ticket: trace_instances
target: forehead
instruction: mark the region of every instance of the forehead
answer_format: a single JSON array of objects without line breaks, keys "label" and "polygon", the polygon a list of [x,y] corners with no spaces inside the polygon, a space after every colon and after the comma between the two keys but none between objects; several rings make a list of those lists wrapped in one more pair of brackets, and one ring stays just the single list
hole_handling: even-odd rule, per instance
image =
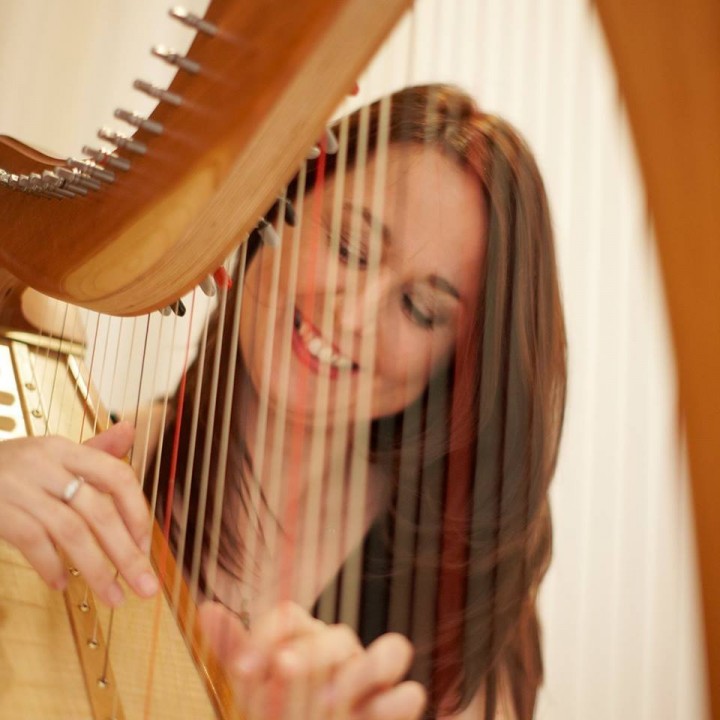
[{"label": "forehead", "polygon": [[[365,168],[354,168],[349,171],[345,191],[345,205],[355,209],[359,195],[357,184],[361,182],[363,189],[361,205],[385,225],[388,231],[387,256],[402,266],[404,271],[419,274],[435,274],[451,282],[466,296],[471,296],[484,258],[487,232],[487,215],[481,183],[477,176],[435,147],[395,144],[388,147],[386,160],[373,156],[369,158]],[[380,205],[375,199],[377,189],[382,189]]]}]

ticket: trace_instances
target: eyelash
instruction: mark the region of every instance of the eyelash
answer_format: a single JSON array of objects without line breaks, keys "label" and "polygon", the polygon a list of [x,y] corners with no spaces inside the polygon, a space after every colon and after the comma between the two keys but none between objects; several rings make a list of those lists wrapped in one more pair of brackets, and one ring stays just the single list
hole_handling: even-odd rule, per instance
[{"label": "eyelash", "polygon": [[357,259],[357,264],[358,268],[365,269],[367,266],[367,259],[364,253],[353,253],[350,249],[350,244],[345,233],[341,231],[338,247],[338,252],[342,261],[347,264],[350,260],[353,257]]},{"label": "eyelash", "polygon": [[435,323],[435,319],[427,316],[420,312],[414,304],[411,298],[407,293],[403,293],[402,300],[403,309],[406,315],[414,322],[423,329],[430,330],[434,328]]}]

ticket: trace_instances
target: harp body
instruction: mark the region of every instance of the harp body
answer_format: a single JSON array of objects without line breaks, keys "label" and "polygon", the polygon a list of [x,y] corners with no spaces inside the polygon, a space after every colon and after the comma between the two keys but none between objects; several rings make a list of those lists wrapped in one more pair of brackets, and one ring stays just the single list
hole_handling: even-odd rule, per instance
[{"label": "harp body", "polygon": [[[319,137],[324,122],[366,58],[348,64],[347,72],[328,81],[334,90],[320,89],[322,103],[297,133],[298,143],[293,155],[264,140],[269,137],[286,137],[288,119],[314,83],[306,77],[262,95],[260,106],[282,108],[266,120],[243,123],[241,107],[228,126],[242,126],[239,137],[231,137],[228,129],[212,134],[219,142],[203,149],[187,142],[191,162],[177,161],[177,138],[138,137],[161,149],[170,161],[157,180],[132,191],[132,174],[144,181],[151,175],[150,158],[140,161],[127,178],[89,202],[79,199],[66,202],[62,221],[74,229],[68,235],[70,245],[52,253],[34,246],[25,264],[26,230],[13,234],[19,218],[29,218],[28,207],[57,206],[58,202],[40,200],[0,187],[0,219],[18,240],[14,245],[2,243],[0,262],[19,277],[51,295],[120,314],[130,314],[167,305],[216,267],[231,245],[253,225],[261,211],[290,176],[308,147]],[[719,309],[716,295],[718,262],[705,241],[718,233],[717,215],[706,195],[717,181],[718,153],[713,128],[719,127],[717,86],[705,75],[708,62],[718,68],[718,43],[700,28],[718,26],[717,10],[708,2],[697,4],[697,14],[687,13],[673,20],[655,7],[644,13],[620,14],[610,1],[598,4],[616,59],[638,138],[663,257],[667,257],[665,269],[671,314],[675,329],[683,406],[688,428],[704,594],[710,685],[715,709],[720,703],[717,694],[720,682],[717,564],[711,549],[717,541],[717,496],[715,478],[718,465],[715,414],[707,399],[717,396],[712,379],[720,362],[716,332],[706,330],[716,326]],[[688,22],[680,36],[689,38],[688,64],[679,66],[675,80],[700,89],[690,123],[704,129],[705,145],[657,109],[673,105],[663,93],[664,78],[648,84],[633,73],[641,66],[633,52],[650,54],[660,67],[664,46],[652,38],[666,37]],[[0,149],[0,167],[28,173],[56,165],[56,161],[7,142]],[[122,269],[122,257],[142,257],[146,221],[163,207],[176,208],[162,217],[178,217],[160,231],[161,242],[143,260],[141,268]],[[687,217],[697,218],[697,252],[685,252],[686,244],[679,248]],[[42,237],[48,224],[56,223],[54,210],[34,220],[30,236]],[[196,97],[196,106],[205,101],[203,91],[185,87],[192,79],[179,78],[172,87]],[[672,177],[697,177],[696,192],[680,192]],[[211,246],[199,267],[191,237]],[[669,134],[687,141],[676,153],[668,152],[664,140]],[[6,561],[10,572],[28,576],[11,552]],[[50,593],[31,583],[29,593],[44,603]],[[249,199],[240,207],[228,207],[236,193]],[[50,614],[59,620],[65,609],[56,600]],[[329,65],[323,55],[309,59],[312,67]],[[214,39],[199,39],[198,53],[209,49]],[[169,109],[157,118],[173,127]],[[57,272],[57,257],[67,257],[69,263]],[[701,266],[690,266],[689,258],[706,257]],[[86,214],[84,205],[97,205],[97,215]],[[270,155],[257,154],[259,147],[274,146]],[[73,643],[67,638],[59,640],[68,652]],[[345,25],[346,36],[363,34],[348,32],[355,19]],[[331,20],[326,21],[316,32],[323,35]],[[110,264],[113,268],[111,276],[101,271]],[[702,277],[702,282],[687,282],[688,277]],[[54,636],[48,652],[56,648]],[[635,44],[637,36],[648,42]],[[278,174],[266,175],[270,167]]]}]

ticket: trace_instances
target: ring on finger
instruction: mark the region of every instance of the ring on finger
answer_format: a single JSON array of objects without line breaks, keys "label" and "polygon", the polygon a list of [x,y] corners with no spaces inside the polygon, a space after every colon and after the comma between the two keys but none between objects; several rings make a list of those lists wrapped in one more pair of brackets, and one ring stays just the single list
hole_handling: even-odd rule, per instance
[{"label": "ring on finger", "polygon": [[61,494],[61,500],[68,505],[73,499],[86,480],[81,476],[76,476],[66,484]]}]

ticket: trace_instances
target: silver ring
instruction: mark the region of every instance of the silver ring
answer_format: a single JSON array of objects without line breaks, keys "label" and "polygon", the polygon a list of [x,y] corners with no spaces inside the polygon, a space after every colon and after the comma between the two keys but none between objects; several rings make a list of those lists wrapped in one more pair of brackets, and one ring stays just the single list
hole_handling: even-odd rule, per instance
[{"label": "silver ring", "polygon": [[62,493],[61,498],[63,502],[70,503],[73,499],[82,485],[85,481],[83,477],[77,476],[67,483]]}]

